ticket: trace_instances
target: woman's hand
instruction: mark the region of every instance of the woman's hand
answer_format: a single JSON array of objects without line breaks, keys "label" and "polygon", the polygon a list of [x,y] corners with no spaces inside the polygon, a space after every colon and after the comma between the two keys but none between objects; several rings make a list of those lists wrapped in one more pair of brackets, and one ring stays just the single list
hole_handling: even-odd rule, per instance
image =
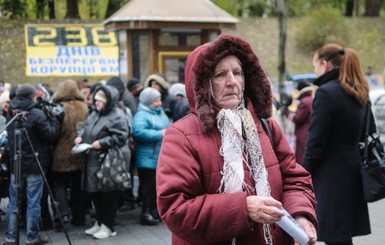
[{"label": "woman's hand", "polygon": [[77,145],[81,143],[82,142],[82,138],[78,136],[78,138],[77,136],[74,140],[74,143]]},{"label": "woman's hand", "polygon": [[[309,241],[308,243],[309,245],[313,245],[316,244],[317,237],[317,233],[315,228],[314,226],[306,217],[299,215],[300,216],[296,216],[295,219],[299,225],[303,228],[305,232],[308,236],[309,237]],[[300,245],[300,243],[296,242],[295,241],[295,245]]]},{"label": "woman's hand", "polygon": [[91,146],[93,147],[91,148],[98,150],[102,148],[102,147],[99,141],[97,140],[93,142]]},{"label": "woman's hand", "polygon": [[282,204],[278,201],[270,197],[269,198],[265,197],[255,196],[247,196],[247,211],[249,218],[255,222],[267,224],[271,224],[279,220],[285,214],[284,211],[278,209],[282,207]]}]

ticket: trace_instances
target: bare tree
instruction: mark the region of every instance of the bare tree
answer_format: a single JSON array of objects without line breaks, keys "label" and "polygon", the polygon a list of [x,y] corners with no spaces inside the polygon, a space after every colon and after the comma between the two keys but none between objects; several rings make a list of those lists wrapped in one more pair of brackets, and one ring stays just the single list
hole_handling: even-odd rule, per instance
[{"label": "bare tree", "polygon": [[65,17],[65,18],[74,19],[80,19],[80,17],[78,7],[78,0],[66,0],[67,4],[67,11]]},{"label": "bare tree", "polygon": [[286,73],[285,52],[286,47],[287,29],[287,21],[288,5],[287,0],[270,0],[277,14],[279,23],[279,59],[278,63],[279,77],[279,93],[283,92],[284,86],[284,82],[286,78]]},{"label": "bare tree", "polygon": [[354,5],[354,0],[347,0],[345,6],[345,16],[350,17],[354,16],[353,15]]},{"label": "bare tree", "polygon": [[42,19],[44,18],[44,14],[45,0],[36,0],[36,15],[37,19]]},{"label": "bare tree", "polygon": [[381,4],[381,0],[365,0],[365,11],[364,16],[377,17],[379,16]]},{"label": "bare tree", "polygon": [[48,5],[49,19],[54,19],[56,18],[55,13],[55,5],[54,0],[48,0]]}]

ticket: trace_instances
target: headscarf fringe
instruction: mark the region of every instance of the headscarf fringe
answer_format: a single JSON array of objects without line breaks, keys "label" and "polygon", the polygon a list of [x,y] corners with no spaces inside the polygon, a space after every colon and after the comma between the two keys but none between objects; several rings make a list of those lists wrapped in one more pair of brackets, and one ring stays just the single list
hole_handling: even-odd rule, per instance
[{"label": "headscarf fringe", "polygon": [[[260,142],[255,123],[250,112],[242,106],[234,110],[228,109],[221,109],[217,116],[217,127],[221,133],[222,145],[220,149],[220,153],[224,159],[221,183],[219,188],[219,192],[228,193],[240,192],[245,190],[249,193],[254,188],[245,184],[244,177],[244,173],[243,164],[245,164],[249,170],[255,184],[255,191],[259,196],[270,197],[270,186],[268,182],[267,170],[265,166]],[[270,225],[263,224],[265,244],[273,245]],[[232,244],[236,245],[236,238],[232,238]]]}]

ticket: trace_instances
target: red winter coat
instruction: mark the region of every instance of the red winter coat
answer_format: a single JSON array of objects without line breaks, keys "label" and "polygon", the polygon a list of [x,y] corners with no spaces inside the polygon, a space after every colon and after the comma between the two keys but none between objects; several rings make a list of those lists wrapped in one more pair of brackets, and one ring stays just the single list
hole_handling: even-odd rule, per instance
[{"label": "red winter coat", "polygon": [[312,88],[307,87],[301,92],[298,99],[300,102],[294,116],[292,120],[295,124],[296,146],[295,155],[298,163],[302,164],[307,140],[308,133],[310,125],[312,112],[312,104],[313,100],[312,93]]},{"label": "red winter coat", "polygon": [[[201,46],[190,55],[186,63],[186,88],[192,113],[172,124],[167,130],[163,141],[158,163],[156,181],[158,210],[163,220],[172,233],[172,240],[174,245],[185,244],[231,244],[231,239],[236,238],[236,244],[264,244],[262,224],[253,222],[248,218],[246,206],[247,191],[235,193],[221,193],[220,189],[221,175],[223,168],[223,158],[219,153],[221,142],[221,137],[215,123],[216,112],[210,101],[211,92],[203,76],[212,72],[215,61],[211,64],[205,63],[213,57],[217,60],[229,54],[236,52],[244,67],[245,75],[245,81],[259,85],[258,92],[248,91],[257,88],[249,84],[245,85],[245,94],[251,94],[247,98],[247,107],[252,114],[256,123],[268,176],[272,197],[282,202],[285,209],[292,215],[304,214],[316,225],[315,206],[315,199],[310,174],[302,167],[296,163],[294,155],[277,123],[269,118],[269,122],[273,135],[275,153],[267,135],[262,128],[259,117],[271,113],[271,93],[269,80],[264,78],[258,60],[252,54],[251,48],[239,39],[226,36],[219,39],[219,48],[214,51],[210,48],[211,43]],[[284,245],[293,244],[293,240],[277,226],[273,223],[271,230],[274,244]],[[255,186],[246,166],[245,169],[245,182],[250,186]],[[218,56],[215,52],[221,49],[221,43],[231,42],[231,45],[223,45],[225,51]],[[258,74],[253,77],[247,71]],[[250,98],[252,94],[260,98]],[[247,66],[256,68],[250,71]],[[263,104],[265,112],[261,109]]]}]

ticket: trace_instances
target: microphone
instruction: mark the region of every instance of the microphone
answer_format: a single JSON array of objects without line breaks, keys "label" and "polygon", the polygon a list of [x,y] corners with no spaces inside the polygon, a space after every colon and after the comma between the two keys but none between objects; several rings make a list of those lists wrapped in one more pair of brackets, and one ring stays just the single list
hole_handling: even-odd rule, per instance
[{"label": "microphone", "polygon": [[3,128],[6,124],[6,118],[4,116],[0,116],[0,128]]},{"label": "microphone", "polygon": [[84,122],[78,122],[76,125],[76,127],[77,131],[81,130],[83,128],[84,124]]}]

